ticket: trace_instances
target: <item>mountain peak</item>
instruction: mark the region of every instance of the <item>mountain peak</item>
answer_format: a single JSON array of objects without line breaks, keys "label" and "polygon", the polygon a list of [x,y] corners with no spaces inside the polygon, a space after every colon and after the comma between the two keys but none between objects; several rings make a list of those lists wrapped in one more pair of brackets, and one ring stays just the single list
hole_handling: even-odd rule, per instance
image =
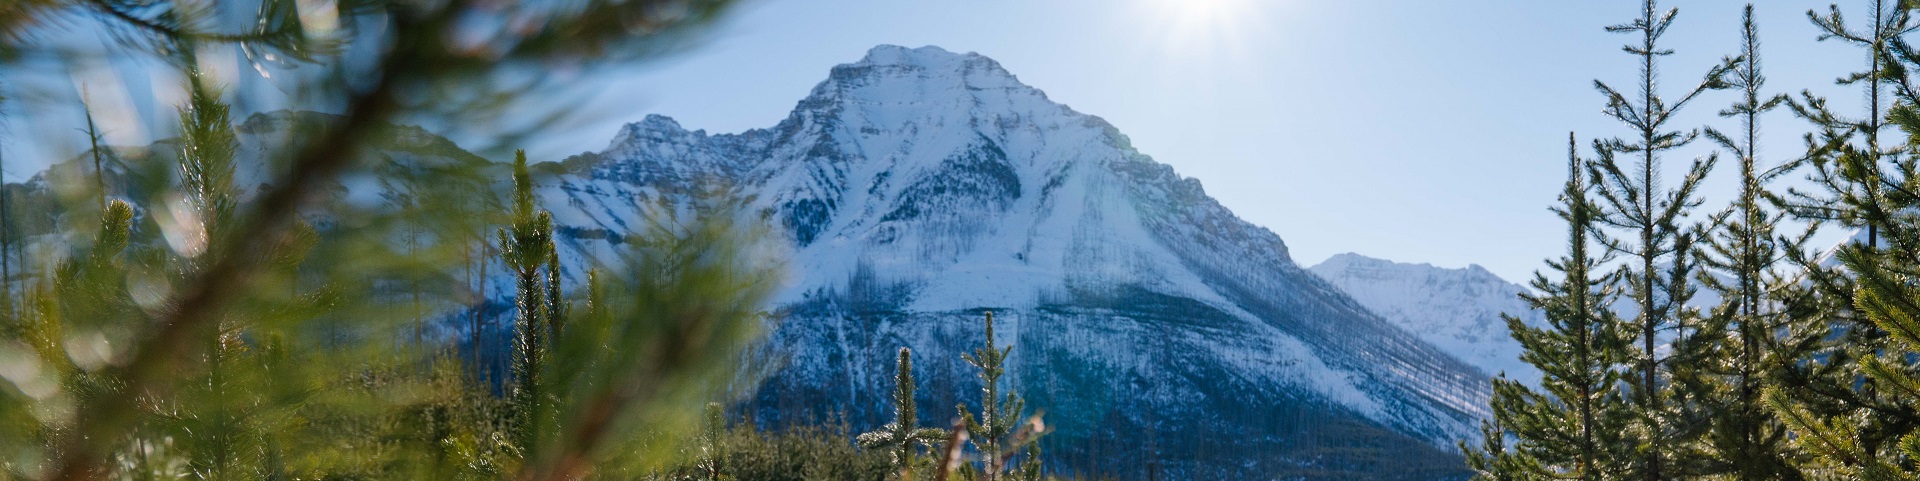
[{"label": "mountain peak", "polygon": [[949,51],[941,47],[931,45],[914,48],[888,44],[872,47],[861,60],[851,64],[844,64],[839,67],[903,67],[933,73],[952,73],[957,75],[972,73],[986,74],[1018,83],[1014,76],[993,59],[975,52],[960,53]]},{"label": "mountain peak", "polygon": [[815,95],[860,92],[859,97],[903,98],[924,96],[942,90],[958,92],[1004,89],[1039,92],[1020,81],[996,61],[978,53],[955,53],[936,46],[911,48],[895,45],[879,45],[871,49],[857,62],[834,66],[828,80],[816,88]]},{"label": "mountain peak", "polygon": [[668,116],[657,114],[649,114],[640,121],[629,123],[623,126],[609,145],[610,150],[625,145],[633,145],[650,141],[664,141],[684,144],[705,136],[704,130],[690,132],[674,119]]},{"label": "mountain peak", "polygon": [[952,52],[938,46],[929,45],[916,48],[911,48],[898,45],[882,44],[871,48],[857,64],[876,65],[907,65],[925,67],[931,67],[985,59],[985,57],[973,52],[963,53]]},{"label": "mountain peak", "polygon": [[676,120],[668,116],[657,114],[648,114],[642,121],[631,124],[636,126],[641,127],[672,131],[684,129]]}]

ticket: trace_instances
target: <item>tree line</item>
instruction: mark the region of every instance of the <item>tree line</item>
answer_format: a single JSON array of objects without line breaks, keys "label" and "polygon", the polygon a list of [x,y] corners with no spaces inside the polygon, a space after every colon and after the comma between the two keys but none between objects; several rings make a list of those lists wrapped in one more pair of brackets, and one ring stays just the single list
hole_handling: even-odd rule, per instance
[{"label": "tree line", "polygon": [[[1676,90],[1663,84],[1663,59],[1674,52],[1659,43],[1679,12],[1644,0],[1635,19],[1605,29],[1632,37],[1623,50],[1635,57],[1639,75],[1626,89],[1596,80],[1608,116],[1627,128],[1628,136],[1591,140],[1584,151],[1575,135],[1567,138],[1567,179],[1555,211],[1567,226],[1567,252],[1531,281],[1536,292],[1522,297],[1546,315],[1541,326],[1506,317],[1513,338],[1525,348],[1521,358],[1544,373],[1538,388],[1499,377],[1480,445],[1461,444],[1477,479],[1673,480],[1920,479],[1920,261],[1920,178],[1915,177],[1920,100],[1910,72],[1920,61],[1906,37],[1920,27],[1913,14],[1920,4],[1904,0],[1864,0],[1865,19],[1843,16],[1839,6],[1806,14],[1825,40],[1862,48],[1866,62],[1837,81],[1863,90],[1867,101],[1861,112],[1840,112],[1809,91],[1787,96],[1767,89],[1753,5],[1739,19],[1741,48]],[[1763,159],[1757,153],[1763,116],[1782,107],[1812,126],[1803,151],[1788,159]],[[1724,156],[1737,162],[1738,193],[1725,207],[1707,209],[1697,189]],[[1731,91],[1736,100],[1718,112],[1731,128],[1677,126],[1675,114],[1717,91]],[[1667,154],[1704,138],[1717,148],[1674,172],[1663,163]],[[1837,248],[1810,245],[1819,229],[1836,227],[1857,233]],[[1717,306],[1689,304],[1702,288],[1720,294]],[[1805,181],[1796,187],[1779,187],[1796,174]]]}]

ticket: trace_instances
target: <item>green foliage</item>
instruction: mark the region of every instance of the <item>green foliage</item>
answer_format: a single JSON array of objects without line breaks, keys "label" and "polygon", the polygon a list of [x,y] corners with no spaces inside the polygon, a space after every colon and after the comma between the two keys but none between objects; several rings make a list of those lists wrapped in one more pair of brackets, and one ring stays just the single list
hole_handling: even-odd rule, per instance
[{"label": "green foliage", "polygon": [[[416,131],[389,125],[396,118],[458,126],[512,107],[517,96],[553,85],[504,73],[650,56],[671,50],[730,3],[720,0],[533,3],[503,10],[490,1],[382,2],[34,0],[0,3],[0,63],[12,67],[22,58],[156,60],[179,69],[178,84],[186,88],[177,138],[127,156],[101,144],[85,177],[49,173],[50,194],[25,198],[17,185],[0,191],[0,278],[0,474],[4,479],[524,479],[636,478],[674,463],[736,352],[756,334],[771,272],[747,253],[760,234],[720,207],[641,235],[589,282],[586,313],[569,310],[547,214],[534,212],[523,158],[498,254],[522,281],[518,321],[534,333],[512,397],[502,398],[465,357],[449,352],[421,326],[429,316],[468,308],[476,296],[452,275],[473,259],[474,240],[493,230],[495,164],[453,148],[419,141]],[[281,137],[241,149],[223,90],[201,75],[196,54],[236,49],[265,71],[267,61],[318,67],[275,80],[291,99],[322,99],[340,115],[295,117]],[[58,41],[76,27],[105,31],[113,40],[100,51],[69,54]],[[354,202],[340,185],[348,178],[374,180],[386,202]],[[480,14],[522,27],[481,33],[465,21]],[[22,250],[27,235],[46,236],[57,249]],[[258,173],[264,184],[238,185]]]},{"label": "green foliage", "polygon": [[1724,210],[1714,216],[1715,224],[1707,249],[1702,252],[1701,262],[1722,277],[1703,272],[1698,278],[1703,285],[1719,293],[1722,301],[1705,319],[1719,335],[1706,339],[1714,353],[1704,365],[1708,388],[1701,393],[1712,415],[1711,433],[1703,441],[1713,455],[1705,472],[1724,473],[1733,479],[1758,480],[1802,479],[1802,473],[1796,468],[1786,426],[1775,419],[1762,398],[1772,372],[1807,354],[1783,349],[1777,334],[1784,325],[1777,286],[1793,282],[1776,272],[1784,249],[1801,250],[1803,246],[1784,242],[1776,233],[1785,214],[1768,209],[1768,202],[1778,200],[1764,186],[1778,171],[1762,171],[1757,156],[1761,115],[1789,101],[1785,95],[1764,95],[1757,28],[1753,18],[1753,5],[1747,5],[1742,17],[1742,50],[1730,77],[1730,85],[1740,90],[1740,100],[1720,113],[1721,117],[1739,119],[1741,129],[1731,135],[1708,127],[1705,134],[1723,149],[1739,158],[1740,195]]},{"label": "green foliage", "polygon": [[707,470],[706,461],[668,469],[647,478],[663,480],[701,480],[722,479],[738,481],[807,481],[822,480],[883,481],[895,475],[886,450],[859,450],[849,441],[854,437],[845,423],[836,421],[818,425],[787,426],[776,431],[760,431],[749,425],[722,428],[712,445],[717,449],[710,456],[714,463],[723,468],[716,474]]},{"label": "green foliage", "polygon": [[[551,328],[559,323],[559,287],[557,283],[557,262],[548,263],[556,255],[552,236],[551,213],[542,209],[536,210],[533,187],[524,151],[516,151],[512,171],[513,186],[509,227],[500,229],[499,237],[501,261],[516,275],[517,289],[511,377],[508,389],[512,403],[516,445],[523,453],[530,454],[542,433],[552,422],[544,417],[551,403],[543,389],[541,377],[551,351],[550,341],[558,333]],[[549,279],[541,279],[539,268],[549,266]]]},{"label": "green foliage", "polygon": [[980,462],[977,467],[979,479],[999,481],[1009,472],[1014,457],[1046,432],[1039,416],[1024,419],[1024,403],[1015,392],[1001,393],[1000,379],[1005,373],[1004,363],[1013,346],[996,347],[992,312],[985,312],[985,345],[970,354],[963,354],[963,360],[978,369],[983,388],[980,413],[977,417],[963,405],[956,406],[961,422],[969,434],[966,438],[980,455]]},{"label": "green foliage", "polygon": [[[1840,247],[1833,256],[1841,265],[1831,266],[1825,258],[1789,253],[1790,262],[1802,272],[1783,303],[1788,332],[1780,341],[1793,352],[1806,353],[1776,370],[1776,384],[1763,395],[1772,413],[1793,430],[1793,446],[1816,457],[1803,464],[1811,475],[1872,479],[1915,479],[1911,439],[1920,423],[1920,407],[1908,381],[1917,373],[1911,361],[1920,348],[1900,332],[1917,293],[1907,287],[1920,264],[1914,254],[1919,253],[1916,184],[1912,137],[1920,128],[1908,74],[1915,61],[1902,36],[1917,27],[1910,2],[1873,0],[1870,25],[1851,28],[1837,6],[1824,15],[1809,11],[1808,15],[1823,33],[1822,40],[1833,39],[1867,50],[1867,68],[1842,78],[1840,83],[1861,86],[1869,101],[1862,116],[1851,118],[1833,112],[1822,99],[1806,92],[1790,106],[1820,130],[1807,136],[1808,154],[1793,165],[1807,171],[1816,191],[1789,190],[1781,203],[1791,215],[1814,222],[1835,222],[1863,230],[1866,238]],[[1886,128],[1899,128],[1909,142],[1897,146],[1882,137]]]},{"label": "green foliage", "polygon": [[[178,156],[180,167],[180,187],[194,213],[209,230],[226,229],[237,202],[234,181],[234,159],[238,145],[229,114],[229,107],[218,99],[219,92],[213,91],[203,84],[202,75],[197,70],[190,73],[189,102],[179,113],[182,132]],[[222,238],[216,231],[201,234],[211,239]],[[96,162],[96,176],[101,174]]]},{"label": "green foliage", "polygon": [[[1638,131],[1638,138],[1595,142],[1596,160],[1587,163],[1600,202],[1590,204],[1579,168],[1572,172],[1560,212],[1573,233],[1573,256],[1549,265],[1568,275],[1560,282],[1535,281],[1541,296],[1526,296],[1551,324],[1539,330],[1510,319],[1512,334],[1526,349],[1523,359],[1542,368],[1544,394],[1499,378],[1481,446],[1467,449],[1470,465],[1486,479],[1916,479],[1920,388],[1920,336],[1920,288],[1914,288],[1920,267],[1920,191],[1912,140],[1920,125],[1906,71],[1919,60],[1901,37],[1916,28],[1912,2],[1871,0],[1872,26],[1852,30],[1836,8],[1809,16],[1826,39],[1837,39],[1868,49],[1868,68],[1840,80],[1867,90],[1866,114],[1852,119],[1829,110],[1824,100],[1804,92],[1798,100],[1765,93],[1751,5],[1743,18],[1742,49],[1674,103],[1658,97],[1658,57],[1670,54],[1655,43],[1674,18],[1646,1],[1640,19],[1609,30],[1638,34],[1641,41],[1625,49],[1641,59],[1639,99],[1598,84],[1609,100],[1608,114]],[[1690,143],[1697,133],[1665,126],[1676,111],[1707,90],[1737,87],[1742,96],[1720,116],[1738,120],[1739,131],[1706,130],[1704,135],[1740,159],[1739,196],[1703,227],[1687,220],[1700,202],[1694,193],[1715,158],[1698,159],[1673,188],[1661,189],[1660,154]],[[1807,136],[1808,155],[1773,168],[1764,167],[1756,151],[1760,117],[1785,104],[1820,130]],[[1806,246],[1823,221],[1861,227],[1866,239],[1840,247],[1832,258],[1815,255]],[[1611,277],[1586,275],[1601,264],[1584,253],[1587,234],[1625,262]],[[1724,302],[1703,315],[1685,306],[1697,282],[1719,292]],[[1768,183],[1796,169],[1822,191],[1769,191]],[[1604,306],[1617,285],[1637,309],[1634,319],[1618,322]],[[1889,126],[1903,129],[1911,142],[1893,148],[1879,136]],[[1806,233],[1790,237],[1777,233],[1786,218],[1809,223]]]},{"label": "green foliage", "polygon": [[1638,309],[1631,323],[1637,331],[1626,394],[1634,415],[1625,440],[1638,453],[1630,464],[1618,467],[1632,477],[1659,479],[1703,473],[1710,454],[1698,451],[1694,442],[1708,431],[1708,408],[1694,401],[1707,387],[1699,367],[1712,355],[1709,341],[1718,335],[1688,303],[1695,293],[1696,245],[1705,235],[1702,227],[1687,219],[1688,212],[1701,204],[1696,191],[1718,158],[1712,155],[1694,160],[1676,185],[1663,189],[1663,154],[1691,143],[1700,134],[1693,130],[1677,130],[1670,124],[1675,114],[1706,91],[1727,87],[1724,77],[1734,68],[1735,57],[1709,69],[1702,79],[1672,102],[1661,96],[1659,58],[1673,53],[1658,44],[1677,14],[1677,10],[1661,11],[1654,0],[1645,0],[1638,18],[1630,23],[1606,27],[1609,32],[1632,34],[1638,39],[1623,48],[1639,60],[1638,96],[1631,97],[1599,81],[1594,84],[1607,99],[1606,114],[1633,130],[1633,137],[1595,141],[1596,160],[1590,162],[1600,206],[1595,220],[1612,231],[1602,230],[1596,240],[1609,251],[1628,257],[1619,268],[1625,295]]},{"label": "green foliage", "polygon": [[1539,273],[1531,284],[1540,293],[1522,295],[1529,305],[1545,314],[1546,326],[1534,327],[1513,316],[1505,317],[1512,336],[1523,348],[1522,360],[1542,370],[1541,392],[1503,377],[1495,380],[1491,406],[1495,417],[1483,425],[1484,445],[1476,449],[1462,444],[1470,466],[1481,479],[1604,479],[1623,470],[1633,456],[1623,435],[1633,419],[1620,386],[1628,380],[1622,367],[1632,359],[1628,349],[1634,333],[1608,308],[1613,291],[1608,287],[1614,276],[1597,274],[1604,259],[1589,251],[1598,208],[1590,197],[1591,190],[1573,136],[1569,135],[1567,180],[1556,213],[1568,223],[1569,255],[1548,265],[1562,275],[1558,280]]},{"label": "green foliage", "polygon": [[916,444],[932,450],[948,437],[947,431],[936,428],[918,428],[914,395],[915,388],[912,373],[911,350],[901,347],[896,368],[896,389],[893,397],[896,416],[894,421],[874,431],[862,434],[857,439],[857,444],[864,449],[889,451],[893,470],[899,473],[900,479],[913,479],[912,473],[918,470],[924,471],[930,467],[930,460],[924,459],[916,449]]},{"label": "green foliage", "polygon": [[[850,428],[842,421],[833,420],[817,425],[790,425],[771,431],[758,430],[751,424],[728,426],[717,404],[712,406],[700,453],[685,463],[646,475],[643,479],[663,480],[808,481],[820,480],[881,481],[896,478],[900,473],[893,461],[893,449],[856,448]],[[1060,480],[1040,473],[1038,444],[1026,444],[1025,460],[1011,478],[1026,481]],[[969,466],[949,475],[937,473],[922,475],[916,479],[975,479],[981,474]]]}]

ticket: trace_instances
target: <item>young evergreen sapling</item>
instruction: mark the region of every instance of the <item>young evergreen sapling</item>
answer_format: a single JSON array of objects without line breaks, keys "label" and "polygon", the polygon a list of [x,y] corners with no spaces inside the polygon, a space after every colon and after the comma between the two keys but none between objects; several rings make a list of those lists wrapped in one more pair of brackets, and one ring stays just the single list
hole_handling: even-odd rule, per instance
[{"label": "young evergreen sapling", "polygon": [[918,428],[914,395],[915,387],[912,371],[911,351],[907,348],[901,348],[898,354],[893,401],[896,419],[875,431],[862,434],[856,440],[859,446],[866,449],[883,449],[890,453],[895,472],[904,480],[912,479],[912,472],[920,466],[916,445],[932,449],[946,438],[947,434],[944,430],[936,428]]},{"label": "young evergreen sapling", "polygon": [[1785,95],[1765,95],[1753,5],[1748,4],[1742,15],[1742,52],[1728,80],[1741,94],[1740,100],[1720,113],[1721,117],[1739,119],[1741,130],[1728,134],[1708,127],[1705,135],[1740,160],[1740,193],[1729,207],[1718,215],[1702,261],[1709,269],[1698,276],[1703,285],[1719,293],[1722,301],[1706,319],[1719,335],[1702,341],[1716,343],[1714,360],[1707,364],[1712,386],[1705,394],[1712,413],[1713,432],[1704,440],[1715,455],[1707,471],[1742,480],[1802,480],[1802,474],[1793,465],[1785,426],[1773,418],[1761,399],[1773,363],[1796,362],[1779,356],[1791,354],[1778,349],[1777,332],[1783,324],[1771,286],[1786,281],[1773,269],[1781,257],[1776,231],[1783,215],[1766,208],[1770,197],[1764,186],[1775,171],[1763,171],[1758,158],[1760,117],[1788,101]]},{"label": "young evergreen sapling", "polygon": [[1718,157],[1711,155],[1693,160],[1678,184],[1664,188],[1663,154],[1682,147],[1699,137],[1696,130],[1676,130],[1671,124],[1676,113],[1704,92],[1726,87],[1725,76],[1732,68],[1732,59],[1710,68],[1703,78],[1671,103],[1660,94],[1659,58],[1673,54],[1658,42],[1671,26],[1678,10],[1661,11],[1654,0],[1644,0],[1639,17],[1630,23],[1606,27],[1608,31],[1636,35],[1637,41],[1623,48],[1639,60],[1637,95],[1631,97],[1598,80],[1594,86],[1607,98],[1606,114],[1631,128],[1635,136],[1594,142],[1598,158],[1591,163],[1602,208],[1594,219],[1615,232],[1601,231],[1596,240],[1609,251],[1628,257],[1620,270],[1626,296],[1636,305],[1633,324],[1638,330],[1627,399],[1634,405],[1634,424],[1628,432],[1638,454],[1633,463],[1620,468],[1635,478],[1657,481],[1689,476],[1702,471],[1710,456],[1697,450],[1696,440],[1707,432],[1707,408],[1694,401],[1705,387],[1697,367],[1709,359],[1712,335],[1688,302],[1696,292],[1692,282],[1697,269],[1694,251],[1703,229],[1686,218],[1689,211],[1701,204],[1697,191]]},{"label": "young evergreen sapling", "polygon": [[1577,153],[1576,139],[1568,134],[1568,177],[1556,213],[1568,226],[1568,254],[1547,264],[1560,274],[1557,279],[1539,273],[1531,283],[1539,294],[1522,294],[1529,306],[1544,313],[1547,326],[1531,326],[1511,314],[1504,316],[1511,335],[1523,347],[1522,360],[1537,367],[1542,374],[1538,393],[1524,384],[1502,377],[1495,380],[1491,406],[1494,418],[1483,425],[1484,445],[1478,449],[1467,449],[1468,463],[1480,479],[1535,479],[1551,475],[1568,479],[1599,480],[1626,469],[1634,455],[1623,436],[1631,420],[1621,391],[1633,333],[1610,309],[1615,275],[1600,273],[1607,258],[1591,251],[1598,207],[1592,199],[1587,170]]}]

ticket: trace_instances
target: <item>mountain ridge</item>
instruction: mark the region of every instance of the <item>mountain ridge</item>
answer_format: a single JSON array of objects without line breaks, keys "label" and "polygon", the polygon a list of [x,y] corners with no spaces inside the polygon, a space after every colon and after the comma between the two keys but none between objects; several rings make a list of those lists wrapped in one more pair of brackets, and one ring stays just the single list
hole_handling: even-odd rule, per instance
[{"label": "mountain ridge", "polygon": [[[909,346],[922,356],[923,403],[962,402],[974,381],[954,359],[978,340],[979,312],[996,311],[1015,353],[1008,380],[1034,404],[1084,412],[1050,414],[1063,433],[1049,449],[1059,460],[1109,454],[1081,469],[1134,476],[1154,470],[1205,478],[1295,472],[1359,478],[1459,471],[1452,443],[1472,436],[1487,396],[1484,375],[1382,319],[1293,262],[1279,235],[1238,218],[1206,194],[1200,183],[1134,150],[1126,136],[1106,121],[1053,102],[983,55],[881,45],[855,63],[838,65],[776,126],[730,134],[688,130],[669,117],[651,115],[623,127],[604,150],[564,161],[565,172],[538,179],[540,194],[563,232],[626,231],[641,220],[633,206],[674,201],[722,184],[778,227],[791,249],[792,277],[774,300],[784,319],[771,334],[769,349],[786,359],[755,396],[761,422],[840,411],[858,424],[882,420],[892,350]],[[561,235],[569,271],[611,248],[603,238]],[[1229,445],[1205,440],[1201,432],[1236,433],[1248,441]],[[1371,448],[1336,447],[1364,437],[1384,441]],[[1170,444],[1124,442],[1146,432]]]},{"label": "mountain ridge", "polygon": [[1537,387],[1540,375],[1538,369],[1520,360],[1521,346],[1511,338],[1504,316],[1514,316],[1531,326],[1545,325],[1544,315],[1519,297],[1532,289],[1508,281],[1476,264],[1461,268],[1444,268],[1425,263],[1402,263],[1350,253],[1333,255],[1308,270],[1338,287],[1369,309],[1490,375],[1503,375]]}]

